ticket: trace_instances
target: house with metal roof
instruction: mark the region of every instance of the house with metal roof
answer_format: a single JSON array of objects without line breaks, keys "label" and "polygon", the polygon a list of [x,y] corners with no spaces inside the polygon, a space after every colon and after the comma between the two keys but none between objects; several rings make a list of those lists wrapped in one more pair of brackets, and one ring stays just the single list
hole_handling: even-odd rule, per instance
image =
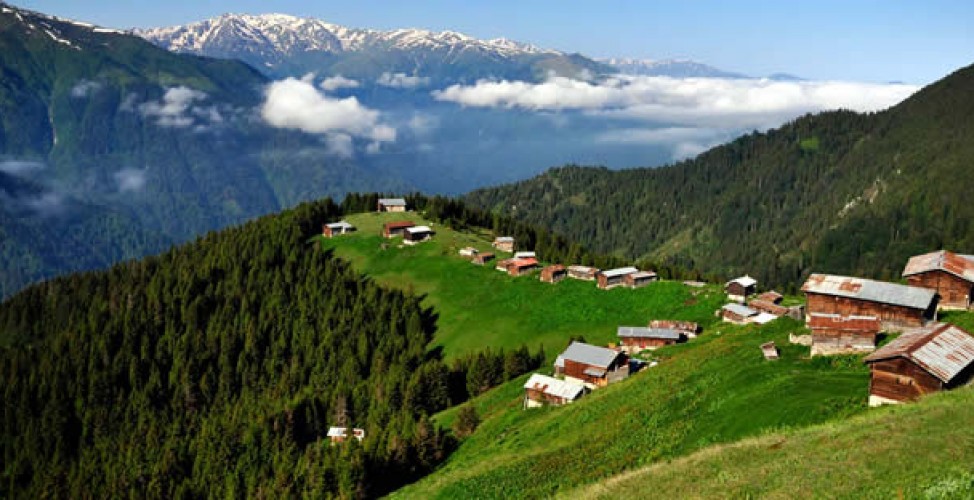
[{"label": "house with metal roof", "polygon": [[622,267],[598,272],[596,276],[598,289],[610,289],[619,286],[625,285],[625,279],[627,275],[633,274],[640,271],[635,267]]},{"label": "house with metal roof", "polygon": [[[327,432],[327,436],[332,444],[344,442],[348,438],[349,430],[347,427],[330,427]],[[361,441],[365,438],[365,433],[364,429],[354,428],[351,431],[352,436],[359,441]]]},{"label": "house with metal roof", "polygon": [[514,237],[508,236],[501,236],[495,238],[492,244],[492,246],[501,251],[508,252],[514,252],[515,246],[515,241]]},{"label": "house with metal roof", "polygon": [[945,324],[936,324],[902,335],[863,359],[871,369],[869,406],[913,401],[926,394],[955,388],[969,383],[974,373],[974,337],[957,326]]},{"label": "house with metal roof", "polygon": [[687,336],[681,331],[673,328],[660,328],[629,326],[619,326],[617,329],[617,334],[620,340],[620,348],[627,353],[632,354],[645,350],[649,350],[668,345],[684,342],[687,340]]},{"label": "house with metal roof", "polygon": [[877,337],[882,328],[882,324],[878,317],[857,315],[843,316],[836,314],[812,313],[808,315],[807,326],[812,331],[811,356],[859,353],[875,349]]},{"label": "house with metal roof", "polygon": [[338,222],[323,224],[322,236],[329,238],[355,231],[355,227],[346,221],[342,220]]},{"label": "house with metal roof", "polygon": [[906,278],[909,285],[934,290],[938,293],[939,297],[938,307],[942,309],[971,309],[974,298],[974,256],[958,254],[945,250],[914,256],[910,258],[902,274]]},{"label": "house with metal roof", "polygon": [[629,362],[628,357],[625,353],[611,349],[575,341],[565,351],[558,356],[555,362],[555,375],[563,375],[565,380],[582,384],[591,389],[604,386],[627,378],[629,374]]},{"label": "house with metal roof", "polygon": [[408,245],[413,245],[431,239],[435,232],[430,227],[423,225],[405,228],[404,243]]},{"label": "house with metal roof", "polygon": [[578,265],[568,266],[568,277],[581,280],[592,281],[596,279],[596,277],[600,270],[598,268]]},{"label": "house with metal roof", "polygon": [[658,281],[658,277],[656,273],[651,271],[640,271],[623,276],[625,286],[635,289],[643,287],[655,281]]},{"label": "house with metal roof", "polygon": [[728,303],[718,311],[720,317],[725,321],[736,324],[742,325],[751,323],[760,313],[757,311],[741,304],[735,303]]},{"label": "house with metal roof", "polygon": [[584,385],[566,380],[562,380],[537,373],[532,375],[524,385],[525,394],[524,399],[524,408],[533,408],[548,405],[558,406],[571,403],[583,396],[587,390]]},{"label": "house with metal roof", "polygon": [[884,329],[891,329],[922,326],[936,317],[938,297],[936,291],[911,286],[852,277],[820,274],[812,274],[801,288],[807,299],[806,314],[837,314],[841,316],[877,316],[883,324]]},{"label": "house with metal roof", "polygon": [[386,238],[392,238],[398,236],[404,236],[407,229],[416,225],[411,221],[392,221],[384,224],[382,235]]},{"label": "house with metal roof", "polygon": [[725,291],[727,294],[729,299],[741,303],[745,302],[747,297],[756,291],[757,280],[747,275],[728,281],[725,285]]},{"label": "house with metal roof", "polygon": [[377,212],[405,212],[407,208],[407,202],[402,198],[380,198],[377,203]]}]

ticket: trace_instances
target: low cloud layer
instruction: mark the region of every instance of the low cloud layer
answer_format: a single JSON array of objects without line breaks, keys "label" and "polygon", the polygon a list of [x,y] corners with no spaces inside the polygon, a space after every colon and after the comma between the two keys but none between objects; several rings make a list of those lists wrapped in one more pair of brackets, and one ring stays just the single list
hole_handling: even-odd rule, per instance
[{"label": "low cloud layer", "polygon": [[139,192],[143,190],[146,184],[146,171],[141,169],[131,168],[126,168],[114,173],[114,178],[119,192]]},{"label": "low cloud layer", "polygon": [[279,128],[300,130],[307,133],[323,135],[329,150],[341,156],[349,156],[351,138],[357,138],[370,141],[367,151],[377,151],[381,143],[396,141],[396,129],[382,122],[379,112],[362,105],[355,97],[341,98],[331,97],[315,88],[310,75],[302,79],[291,78],[271,83],[266,89],[264,102],[260,111],[262,117],[270,125]]},{"label": "low cloud layer", "polygon": [[325,78],[318,86],[323,90],[329,92],[343,88],[356,88],[360,86],[359,82],[353,79],[346,78],[341,75],[336,75],[336,76]]},{"label": "low cloud layer", "polygon": [[411,76],[404,73],[396,73],[384,72],[376,81],[376,83],[383,86],[396,88],[409,89],[428,86],[431,82],[431,78],[418,76]]},{"label": "low cloud layer", "polygon": [[194,126],[198,129],[204,129],[209,125],[222,122],[223,118],[215,106],[204,106],[199,104],[207,99],[208,95],[204,92],[183,86],[168,88],[160,101],[150,101],[139,105],[138,109],[143,116],[156,119],[157,125],[164,127],[184,128]]},{"label": "low cloud layer", "polygon": [[867,83],[795,81],[784,82],[759,79],[686,78],[631,76],[617,76],[595,83],[555,76],[542,83],[532,83],[520,81],[481,81],[474,85],[456,85],[431,93],[438,100],[474,107],[515,108],[539,111],[576,110],[610,117],[643,120],[691,127],[748,128],[768,128],[805,113],[833,109],[849,109],[859,111],[876,111],[895,105],[919,89],[915,86],[902,84],[871,84]]},{"label": "low cloud layer", "polygon": [[73,86],[70,92],[71,97],[76,98],[84,98],[101,89],[103,85],[101,83],[89,80],[82,80]]},{"label": "low cloud layer", "polygon": [[4,161],[0,161],[0,172],[1,172],[11,175],[22,175],[34,171],[40,170],[44,168],[45,164],[41,162],[20,160],[8,160]]}]

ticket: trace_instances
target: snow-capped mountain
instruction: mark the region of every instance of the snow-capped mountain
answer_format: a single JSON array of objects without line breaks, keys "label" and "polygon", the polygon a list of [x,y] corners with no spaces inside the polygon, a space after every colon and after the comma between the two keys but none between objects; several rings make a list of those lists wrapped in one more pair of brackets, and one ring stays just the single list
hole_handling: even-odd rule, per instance
[{"label": "snow-capped mountain", "polygon": [[676,78],[697,77],[732,78],[747,78],[747,76],[739,73],[730,72],[695,61],[683,59],[670,59],[658,60],[627,58],[606,58],[597,60],[611,67],[623,74],[645,76],[667,76]]},{"label": "snow-capped mountain", "polygon": [[358,78],[372,78],[387,72],[451,80],[467,80],[485,77],[509,78],[530,76],[543,77],[546,72],[553,71],[564,74],[605,69],[589,59],[502,38],[483,40],[453,31],[436,32],[422,29],[401,29],[386,31],[345,27],[316,19],[280,14],[248,15],[227,14],[188,25],[132,31],[137,35],[172,51],[217,57],[240,59],[273,76],[290,75],[310,71],[341,74]]}]

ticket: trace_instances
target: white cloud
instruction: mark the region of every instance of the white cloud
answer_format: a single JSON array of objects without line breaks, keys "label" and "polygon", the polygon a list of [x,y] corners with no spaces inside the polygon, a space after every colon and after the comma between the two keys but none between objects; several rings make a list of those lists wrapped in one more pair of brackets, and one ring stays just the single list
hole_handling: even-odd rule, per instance
[{"label": "white cloud", "polygon": [[700,127],[666,127],[664,128],[630,128],[609,130],[596,135],[595,141],[599,143],[628,144],[641,144],[666,146],[671,149],[671,156],[673,160],[680,160],[693,157],[705,151],[730,139],[733,134],[725,130]]},{"label": "white cloud", "polygon": [[411,131],[418,136],[423,136],[427,135],[436,129],[439,125],[439,118],[435,115],[419,112],[415,112],[406,124]]},{"label": "white cloud", "polygon": [[328,91],[332,91],[343,88],[356,88],[360,86],[359,82],[353,79],[346,78],[341,75],[336,75],[336,76],[325,78],[318,86],[323,90]]},{"label": "white cloud", "polygon": [[24,204],[30,209],[42,215],[53,215],[57,213],[62,209],[64,200],[61,194],[54,192],[47,192],[35,198],[27,199]]},{"label": "white cloud", "polygon": [[0,161],[0,172],[12,175],[19,175],[44,168],[45,164],[41,162],[18,160],[7,160],[5,161]]},{"label": "white cloud", "polygon": [[302,79],[289,78],[269,84],[265,93],[265,100],[261,107],[261,117],[273,127],[299,130],[309,133],[326,135],[326,143],[330,140],[344,141],[344,139],[328,139],[336,134],[344,134],[352,138],[368,139],[374,143],[394,142],[396,138],[396,129],[380,122],[379,112],[364,106],[354,97],[342,98],[334,98],[320,92],[313,86],[310,75]]},{"label": "white cloud", "polygon": [[429,77],[411,76],[404,73],[396,73],[384,72],[376,81],[376,83],[383,86],[398,88],[414,88],[428,86],[431,80]]},{"label": "white cloud", "polygon": [[594,83],[556,76],[538,84],[520,81],[481,81],[474,85],[456,85],[432,92],[435,99],[475,107],[517,108],[540,111],[577,110],[611,117],[646,120],[695,127],[746,128],[769,128],[804,113],[840,108],[861,111],[877,111],[896,104],[918,90],[916,86],[900,84],[877,84],[846,82],[774,81],[763,79],[679,78],[638,76],[616,76]]},{"label": "white cloud", "polygon": [[325,139],[327,152],[332,155],[344,158],[351,158],[354,154],[354,146],[352,137],[350,135],[343,133],[337,133],[333,134],[329,134]]},{"label": "white cloud", "polygon": [[73,86],[70,92],[71,97],[76,98],[83,98],[88,96],[97,91],[103,87],[102,83],[83,79]]},{"label": "white cloud", "polygon": [[143,116],[156,118],[157,124],[164,127],[174,127],[181,128],[188,127],[197,123],[197,119],[204,119],[209,115],[207,111],[200,112],[200,108],[195,108],[194,104],[207,98],[206,93],[183,86],[168,88],[161,101],[150,101],[140,105],[139,110]]},{"label": "white cloud", "polygon": [[131,168],[126,168],[115,173],[114,176],[119,192],[135,192],[142,191],[146,184],[146,171],[141,169]]}]

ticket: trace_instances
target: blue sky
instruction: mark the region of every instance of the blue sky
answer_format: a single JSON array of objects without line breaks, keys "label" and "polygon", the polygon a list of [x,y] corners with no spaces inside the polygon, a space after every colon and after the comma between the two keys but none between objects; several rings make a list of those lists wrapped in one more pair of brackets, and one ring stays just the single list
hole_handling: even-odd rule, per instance
[{"label": "blue sky", "polygon": [[785,72],[812,79],[828,79],[876,82],[899,81],[918,84],[928,83],[974,61],[974,3],[968,0],[911,2],[886,0],[852,1],[819,0],[814,2],[766,1],[729,1],[651,2],[613,0],[576,2],[563,0],[421,1],[346,0],[339,2],[285,0],[273,2],[250,0],[172,0],[155,2],[110,0],[13,0],[13,4],[47,13],[119,28],[161,26],[186,23],[229,12],[261,13],[270,11],[313,17],[348,26],[384,29],[407,27],[460,31],[482,38],[504,37],[595,57],[688,58],[729,70],[755,75]]}]

